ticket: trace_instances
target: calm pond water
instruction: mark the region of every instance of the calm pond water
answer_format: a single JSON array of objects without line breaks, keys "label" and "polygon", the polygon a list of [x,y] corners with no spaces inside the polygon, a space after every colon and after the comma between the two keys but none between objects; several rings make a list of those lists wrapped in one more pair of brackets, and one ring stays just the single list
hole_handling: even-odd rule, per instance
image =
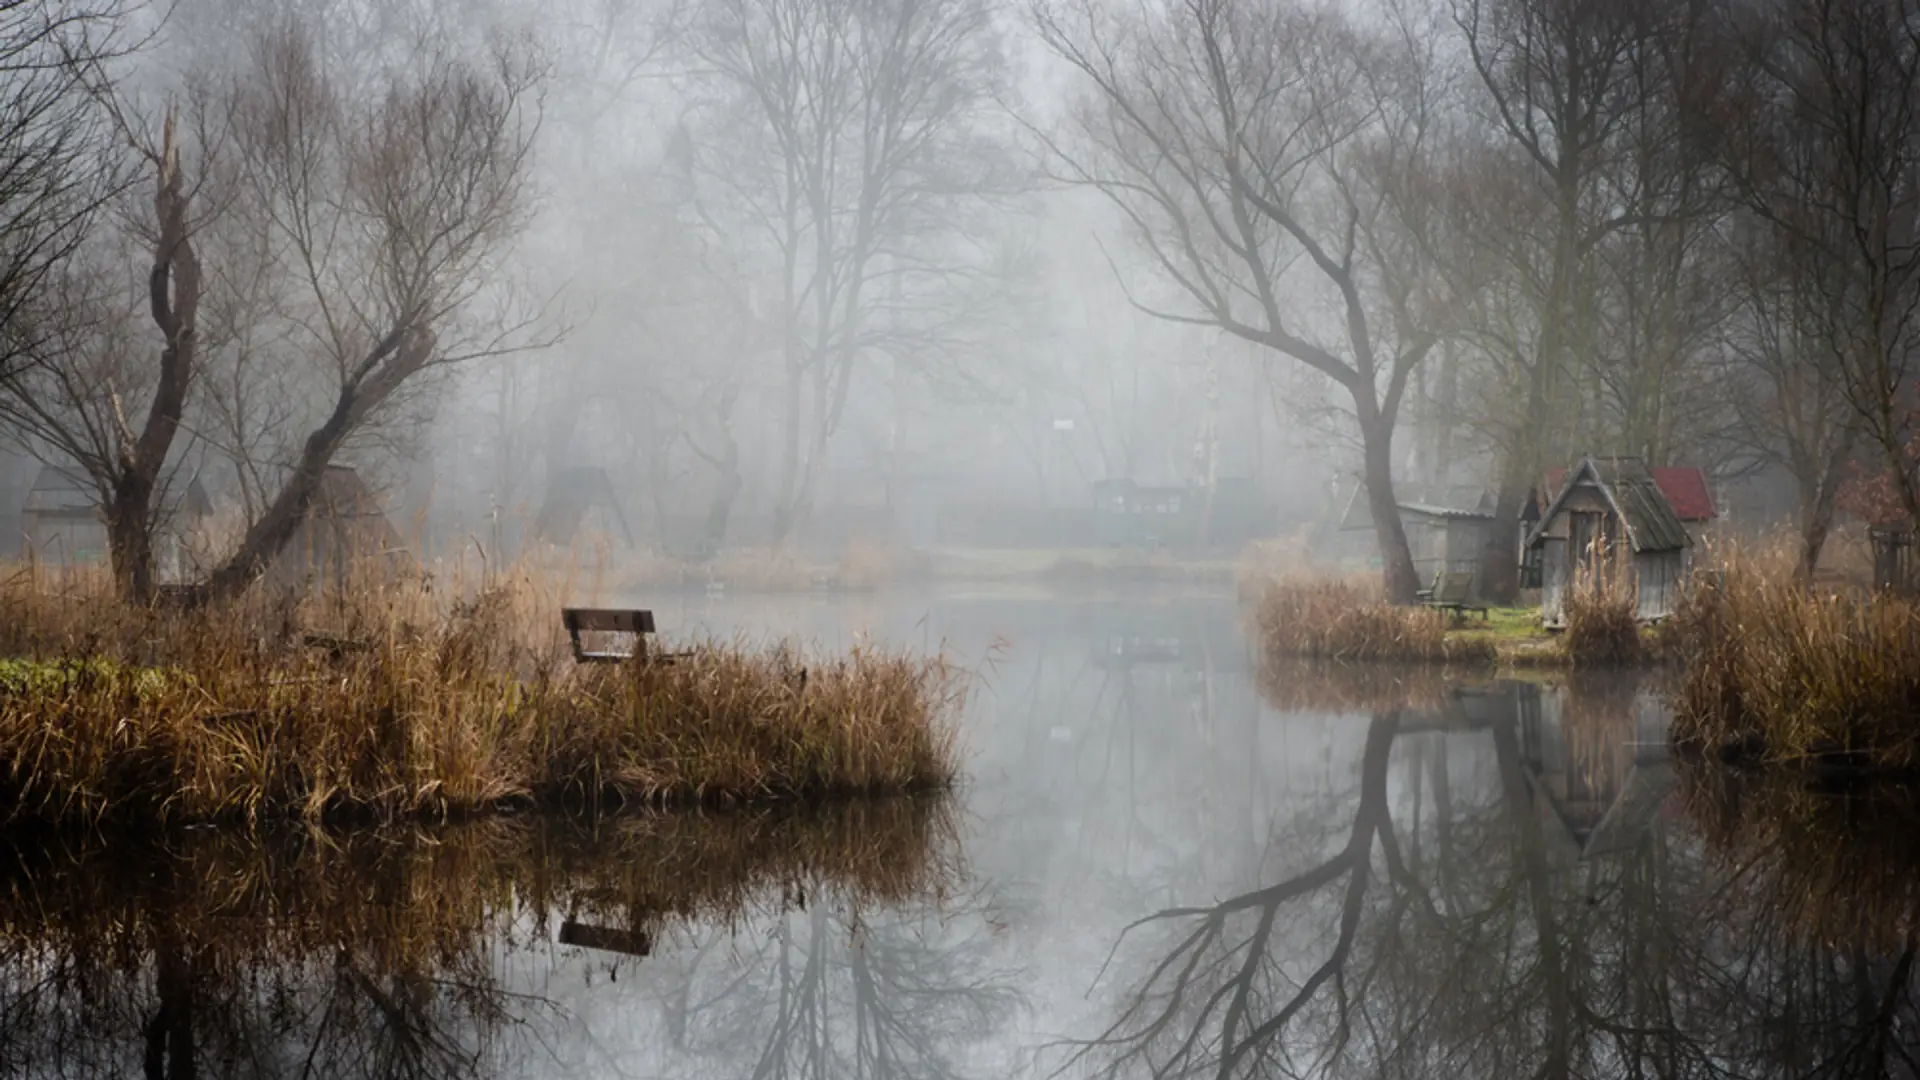
[{"label": "calm pond water", "polygon": [[809,811],[580,821],[510,819],[442,829],[242,838],[206,829],[151,846],[84,837],[14,837],[0,844],[0,1076],[1130,1077],[1915,1076],[1919,1039],[1913,988],[1920,821],[1902,798],[1847,796],[1668,759],[1661,687],[1634,677],[1447,683],[1431,673],[1306,669],[1256,675],[1231,598],[949,595],[655,600],[659,625],[680,631],[941,646],[982,671],[965,723],[968,781],[953,799],[827,806]]}]

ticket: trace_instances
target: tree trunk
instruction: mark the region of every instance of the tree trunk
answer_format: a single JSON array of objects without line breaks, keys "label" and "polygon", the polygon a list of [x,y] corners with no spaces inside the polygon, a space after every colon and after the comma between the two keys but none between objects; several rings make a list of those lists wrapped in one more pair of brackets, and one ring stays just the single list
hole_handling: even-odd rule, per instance
[{"label": "tree trunk", "polygon": [[130,472],[122,472],[105,510],[110,556],[118,593],[124,601],[140,605],[150,605],[155,595],[151,523],[152,486],[142,477]]},{"label": "tree trunk", "polygon": [[156,976],[159,1007],[145,1027],[144,1075],[150,1080],[193,1080],[197,1075],[193,1009],[195,993],[193,965],[185,947],[170,933],[164,935],[157,949]]},{"label": "tree trunk", "polygon": [[196,362],[197,309],[201,293],[201,270],[189,233],[189,195],[185,193],[174,132],[174,118],[169,114],[164,127],[155,210],[159,233],[148,278],[149,314],[167,341],[159,357],[159,376],[143,426],[137,438],[120,419],[120,448],[105,509],[111,560],[120,597],[136,604],[150,604],[155,592],[152,542],[153,498],[183,416]]},{"label": "tree trunk", "polygon": [[1396,604],[1413,604],[1420,586],[1393,487],[1392,474],[1392,426],[1380,416],[1377,407],[1363,398],[1357,398],[1357,415],[1363,439],[1364,476],[1378,549],[1382,559],[1384,584],[1389,601]]},{"label": "tree trunk", "polygon": [[1803,587],[1812,583],[1825,544],[1831,532],[1834,520],[1837,495],[1837,484],[1827,483],[1817,479],[1812,492],[1803,487],[1800,532],[1800,549],[1795,578]]},{"label": "tree trunk", "polygon": [[730,469],[721,475],[719,487],[712,498],[703,531],[700,550],[703,556],[710,557],[720,551],[724,544],[732,509],[743,486],[743,480],[737,469]]},{"label": "tree trunk", "polygon": [[800,458],[800,432],[802,417],[801,370],[790,362],[787,377],[783,439],[785,444],[781,467],[781,476],[775,507],[770,544],[776,548],[783,545],[794,522],[796,485],[799,478]]}]

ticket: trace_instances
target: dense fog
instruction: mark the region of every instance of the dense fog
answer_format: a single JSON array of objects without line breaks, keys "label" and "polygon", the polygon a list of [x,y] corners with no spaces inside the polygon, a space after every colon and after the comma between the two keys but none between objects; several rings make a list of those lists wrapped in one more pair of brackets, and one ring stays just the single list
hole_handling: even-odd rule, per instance
[{"label": "dense fog", "polygon": [[[490,0],[180,0],[172,5],[50,0],[0,7],[0,552],[30,553],[29,496],[50,465],[93,502],[123,582],[181,513],[201,521],[202,541],[146,575],[245,584],[347,466],[404,537],[430,556],[527,548],[546,515],[599,507],[615,549],[697,561],[731,550],[1152,547],[1227,554],[1263,536],[1328,545],[1356,506],[1460,505],[1495,517],[1486,588],[1511,589],[1520,520],[1545,471],[1594,453],[1704,469],[1730,521],[1794,528],[1812,563],[1836,520],[1916,518],[1914,344],[1919,286],[1920,9],[1908,0],[1625,2],[1578,0]],[[1375,511],[1367,537],[1394,595],[1413,587],[1398,516]],[[1116,534],[1105,512],[1164,516]]]}]

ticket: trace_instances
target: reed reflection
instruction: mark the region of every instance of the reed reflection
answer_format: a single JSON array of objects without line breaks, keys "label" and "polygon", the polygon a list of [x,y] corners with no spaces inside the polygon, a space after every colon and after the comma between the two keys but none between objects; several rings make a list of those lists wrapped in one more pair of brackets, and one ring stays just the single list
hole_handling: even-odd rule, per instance
[{"label": "reed reflection", "polygon": [[1258,1076],[1914,1076],[1912,976],[1920,830],[1888,821],[1897,808],[1782,788],[1733,791],[1668,758],[1659,688],[1620,675],[1449,682],[1422,673],[1300,667],[1263,673],[1263,693],[1282,710],[1343,711],[1367,733],[1357,760],[1325,798],[1296,800],[1277,822],[1245,888],[1211,903],[1164,909],[1127,932],[1104,985],[1115,996],[1106,1028],[1069,1048],[1067,1069],[1117,1077]]},{"label": "reed reflection", "polygon": [[959,875],[950,806],[938,799],[844,803],[804,813],[648,816],[614,821],[497,820],[435,829],[255,837],[204,830],[153,843],[36,837],[0,853],[0,1074],[24,1076],[146,1076],[160,1078],[250,1076],[455,1077],[517,1072],[572,1037],[577,1018],[555,1000],[515,989],[505,974],[507,954],[563,943],[583,947],[610,984],[665,937],[801,908],[859,913],[952,892]]}]

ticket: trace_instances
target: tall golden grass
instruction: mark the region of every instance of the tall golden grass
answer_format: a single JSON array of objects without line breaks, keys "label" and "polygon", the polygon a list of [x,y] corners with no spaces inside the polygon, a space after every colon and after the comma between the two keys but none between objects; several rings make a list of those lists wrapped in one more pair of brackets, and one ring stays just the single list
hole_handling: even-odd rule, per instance
[{"label": "tall golden grass", "polygon": [[1668,641],[1685,663],[1673,728],[1674,741],[1727,754],[1757,755],[1779,760],[1855,761],[1877,767],[1910,770],[1920,765],[1920,608],[1915,599],[1861,592],[1832,592],[1801,587],[1787,575],[1748,565],[1734,557],[1716,573],[1699,576],[1667,630]]},{"label": "tall golden grass", "polygon": [[1263,652],[1274,657],[1296,657],[1347,662],[1372,661],[1490,664],[1498,657],[1492,641],[1448,636],[1450,615],[1437,610],[1388,604],[1374,588],[1347,580],[1284,578],[1268,581],[1253,604],[1252,619]]},{"label": "tall golden grass", "polygon": [[11,615],[0,631],[0,663],[0,820],[157,821],[442,817],[511,804],[568,802],[682,804],[909,791],[945,787],[956,773],[954,720],[965,689],[962,674],[941,655],[920,657],[863,644],[837,656],[810,656],[795,645],[751,650],[739,642],[695,641],[678,657],[576,667],[558,621],[568,583],[518,568],[473,581],[370,582],[319,595],[253,593],[232,604],[191,611],[133,609],[117,603],[97,582],[53,582],[15,573],[0,590],[0,607]]},{"label": "tall golden grass", "polygon": [[1616,561],[1610,567],[1603,562],[1588,562],[1576,570],[1564,601],[1566,625],[1560,641],[1569,662],[1576,667],[1617,666],[1638,663],[1647,658],[1641,638],[1636,585],[1624,561]]}]

